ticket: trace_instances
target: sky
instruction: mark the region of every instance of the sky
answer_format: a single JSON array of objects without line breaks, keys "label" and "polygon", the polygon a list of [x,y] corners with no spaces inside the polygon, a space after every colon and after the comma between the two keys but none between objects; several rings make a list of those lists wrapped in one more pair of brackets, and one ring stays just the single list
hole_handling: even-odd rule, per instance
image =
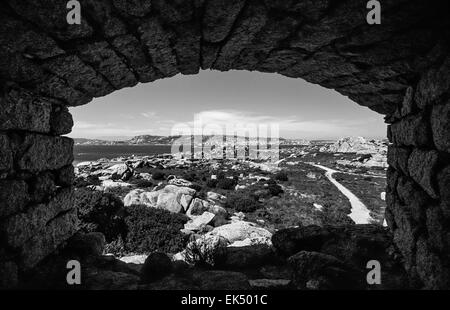
[{"label": "sky", "polygon": [[383,116],[367,108],[358,105],[346,97],[334,91],[307,82],[301,79],[293,79],[276,74],[242,71],[219,72],[215,71],[202,71],[198,74],[189,76],[180,75],[146,84],[139,84],[134,87],[122,89],[102,98],[96,98],[87,105],[70,108],[75,123],[70,138],[91,138],[115,140],[125,139],[138,135],[175,135],[180,128],[190,128],[201,121],[203,125],[226,126],[247,124],[268,125],[276,124],[279,129],[279,135],[284,138],[307,139],[336,139],[347,136],[362,136],[368,138],[386,138],[386,126],[383,121]]}]

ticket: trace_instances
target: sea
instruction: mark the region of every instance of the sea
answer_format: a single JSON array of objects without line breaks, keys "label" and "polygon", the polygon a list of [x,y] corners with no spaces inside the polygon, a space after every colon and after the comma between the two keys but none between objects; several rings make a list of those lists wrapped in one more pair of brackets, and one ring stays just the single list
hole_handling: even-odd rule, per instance
[{"label": "sea", "polygon": [[132,155],[141,156],[170,153],[171,151],[171,145],[74,145],[74,165],[80,162],[87,161],[94,161],[103,158],[111,159],[119,157],[127,157]]},{"label": "sea", "polygon": [[[171,153],[171,145],[74,145],[74,160],[73,164],[75,165],[80,162],[89,161],[94,161],[98,160],[102,158],[111,159],[119,157],[128,157],[133,155],[138,156],[142,156],[158,154],[166,154]],[[280,149],[291,147],[289,146],[280,146]]]}]

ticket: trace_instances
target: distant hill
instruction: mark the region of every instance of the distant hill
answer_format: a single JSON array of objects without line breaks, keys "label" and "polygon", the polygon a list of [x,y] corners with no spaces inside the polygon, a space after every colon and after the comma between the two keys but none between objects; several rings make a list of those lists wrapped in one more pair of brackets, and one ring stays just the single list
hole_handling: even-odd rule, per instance
[{"label": "distant hill", "polygon": [[320,148],[320,152],[335,153],[349,153],[370,154],[374,154],[378,153],[382,154],[386,154],[387,150],[387,142],[373,139],[371,140],[367,140],[362,137],[346,137],[340,139],[332,144],[326,145]]},{"label": "distant hill", "polygon": [[[139,135],[127,140],[115,141],[96,139],[78,138],[74,138],[75,145],[169,145],[173,144],[177,140],[183,136],[168,136],[146,135]],[[280,138],[280,145],[309,145],[309,141],[302,139],[288,139]],[[205,142],[213,136],[203,136],[203,141]],[[188,139],[188,135],[182,138]],[[252,141],[256,141],[256,139],[251,139]]]},{"label": "distant hill", "polygon": [[138,135],[140,136],[136,136],[131,139],[126,141],[129,144],[147,144],[154,145],[158,144],[167,145],[171,144],[177,139],[181,137],[179,136],[166,136],[146,135]]}]

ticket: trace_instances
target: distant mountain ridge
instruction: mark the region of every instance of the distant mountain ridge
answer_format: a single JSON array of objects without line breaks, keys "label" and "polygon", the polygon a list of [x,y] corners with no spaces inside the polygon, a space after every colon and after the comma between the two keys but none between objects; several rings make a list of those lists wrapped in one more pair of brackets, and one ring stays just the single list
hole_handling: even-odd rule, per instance
[{"label": "distant mountain ridge", "polygon": [[[147,135],[139,135],[127,140],[122,140],[114,141],[98,139],[78,138],[73,138],[75,145],[169,145],[173,144],[176,140],[182,137],[182,136],[169,136]],[[310,141],[303,139],[288,139],[280,138],[280,145],[309,145]],[[213,136],[203,136],[203,141],[206,141]],[[189,137],[183,136],[185,140]]]},{"label": "distant mountain ridge", "polygon": [[375,153],[383,154],[387,154],[387,142],[382,140],[375,140],[377,139],[367,140],[362,137],[347,137],[339,139],[335,143],[323,146],[319,150],[320,152],[335,153],[348,153],[371,154],[377,154]]}]

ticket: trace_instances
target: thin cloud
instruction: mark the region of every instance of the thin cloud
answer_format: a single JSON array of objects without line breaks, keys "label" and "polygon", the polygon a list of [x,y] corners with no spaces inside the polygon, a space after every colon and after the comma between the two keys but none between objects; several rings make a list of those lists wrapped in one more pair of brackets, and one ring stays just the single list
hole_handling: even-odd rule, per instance
[{"label": "thin cloud", "polygon": [[157,115],[156,112],[150,111],[152,112],[142,112],[141,115],[142,116],[146,118],[153,118]]}]

